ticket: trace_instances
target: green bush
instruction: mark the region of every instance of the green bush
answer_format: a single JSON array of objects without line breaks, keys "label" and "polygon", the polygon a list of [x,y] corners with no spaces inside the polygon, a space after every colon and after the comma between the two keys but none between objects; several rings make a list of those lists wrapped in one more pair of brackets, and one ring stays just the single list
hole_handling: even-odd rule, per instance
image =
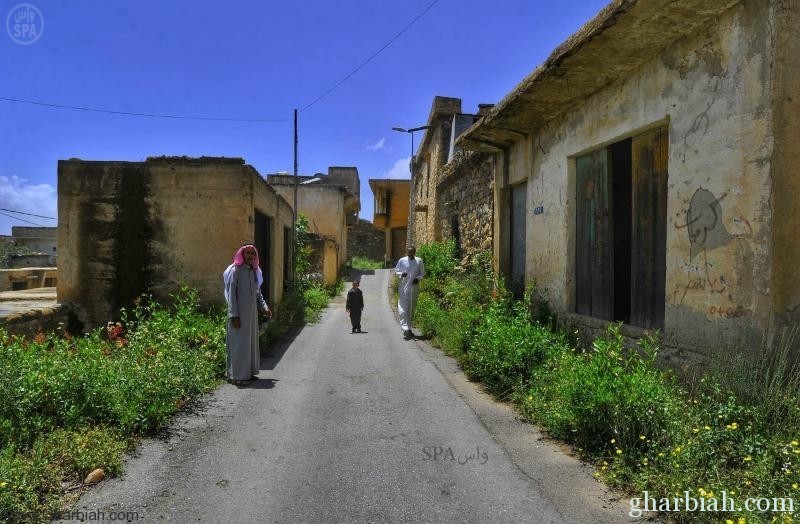
[{"label": "green bush", "polygon": [[[655,364],[660,345],[656,336],[642,338],[637,349],[625,348],[619,325],[613,324],[586,349],[580,349],[568,334],[551,329],[548,312],[536,301],[534,289],[526,290],[524,301],[513,302],[491,273],[491,266],[479,256],[465,273],[454,269],[422,282],[416,314],[417,325],[447,352],[455,356],[469,377],[480,380],[498,397],[512,399],[527,418],[538,423],[553,435],[574,444],[577,450],[597,465],[596,475],[611,485],[639,494],[647,490],[651,497],[683,497],[686,490],[697,498],[719,497],[722,490],[739,502],[751,497],[791,497],[796,501],[800,495],[800,374],[791,354],[795,331],[769,345],[764,341],[753,350],[724,347],[694,384],[680,384],[675,375]],[[738,511],[670,513],[669,517],[676,522],[791,522],[790,514]]]},{"label": "green bush", "polygon": [[381,260],[373,260],[363,257],[359,257],[357,256],[352,258],[349,264],[351,268],[362,270],[367,270],[382,269],[384,266],[384,262]]},{"label": "green bush", "polygon": [[[92,468],[103,467],[108,474],[120,470],[122,452],[130,445],[133,437],[163,426],[171,415],[195,397],[216,387],[224,373],[226,357],[224,315],[217,311],[207,314],[200,311],[196,291],[184,289],[173,298],[173,305],[169,308],[144,300],[132,311],[123,313],[123,321],[95,331],[85,338],[39,334],[33,340],[0,332],[0,434],[0,519],[44,520],[48,513],[59,505],[60,481],[79,482]],[[28,513],[42,517],[16,519]]]},{"label": "green bush", "polygon": [[456,258],[455,243],[451,240],[421,245],[417,250],[417,254],[423,261],[427,278],[437,279],[453,273],[454,270],[458,263]]}]

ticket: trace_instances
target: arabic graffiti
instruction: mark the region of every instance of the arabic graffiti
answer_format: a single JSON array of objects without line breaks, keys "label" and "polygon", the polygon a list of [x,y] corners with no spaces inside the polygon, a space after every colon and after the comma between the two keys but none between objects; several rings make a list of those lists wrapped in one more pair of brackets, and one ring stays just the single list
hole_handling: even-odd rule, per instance
[{"label": "arabic graffiti", "polygon": [[456,462],[462,466],[473,460],[477,461],[482,465],[488,463],[488,455],[485,450],[481,452],[480,447],[476,445],[476,453],[472,454],[456,455],[451,447],[433,446],[426,446],[421,449],[425,457],[423,460],[428,461]]},{"label": "arabic graffiti", "polygon": [[687,211],[685,224],[675,226],[679,228],[686,227],[690,242],[690,259],[694,258],[698,253],[720,247],[729,243],[733,237],[726,228],[722,219],[722,209],[719,203],[728,195],[724,192],[718,199],[708,190],[701,187],[697,189],[692,197]]}]

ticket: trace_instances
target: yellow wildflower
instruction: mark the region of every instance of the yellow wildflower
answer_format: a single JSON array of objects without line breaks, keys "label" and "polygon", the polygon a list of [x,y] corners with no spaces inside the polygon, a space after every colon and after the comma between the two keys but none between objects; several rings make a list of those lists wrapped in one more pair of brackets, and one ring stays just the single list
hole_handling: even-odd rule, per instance
[{"label": "yellow wildflower", "polygon": [[797,483],[793,483],[792,486],[793,489],[798,489],[798,485]]},{"label": "yellow wildflower", "polygon": [[698,491],[701,496],[705,496],[706,495],[706,491],[702,487],[698,489]]},{"label": "yellow wildflower", "polygon": [[711,427],[707,425],[705,425],[704,428],[706,430],[711,430]]},{"label": "yellow wildflower", "polygon": [[698,433],[700,430],[697,428],[693,428],[693,430],[691,430],[695,433]]},{"label": "yellow wildflower", "polygon": [[616,442],[615,438],[612,438],[610,441],[611,444],[614,444]]},{"label": "yellow wildflower", "polygon": [[622,450],[617,448],[616,451],[616,453],[619,454],[617,455],[622,454]]},{"label": "yellow wildflower", "polygon": [[639,439],[640,438],[642,440],[646,440],[646,436],[644,435],[640,435]]},{"label": "yellow wildflower", "polygon": [[5,488],[7,484],[7,482],[3,481],[5,482],[0,482],[0,488]]},{"label": "yellow wildflower", "polygon": [[752,460],[751,456],[747,456],[743,458],[744,463],[745,462],[748,462]]},{"label": "yellow wildflower", "polygon": [[798,440],[794,440],[790,443],[792,446],[796,446],[800,445],[800,442],[796,441]]}]

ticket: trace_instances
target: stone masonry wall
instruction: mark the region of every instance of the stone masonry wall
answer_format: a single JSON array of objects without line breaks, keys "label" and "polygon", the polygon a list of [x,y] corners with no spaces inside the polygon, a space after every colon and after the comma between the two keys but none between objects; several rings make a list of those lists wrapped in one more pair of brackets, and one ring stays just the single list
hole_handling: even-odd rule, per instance
[{"label": "stone masonry wall", "polygon": [[453,237],[453,216],[457,217],[460,240],[460,257],[470,257],[480,251],[486,250],[491,251],[493,247],[493,205],[495,161],[493,156],[482,153],[458,151],[452,161],[440,169],[440,182],[438,187],[436,204],[439,218],[439,227],[443,241]]},{"label": "stone masonry wall", "polygon": [[370,222],[366,220],[360,219],[357,224],[352,225],[348,227],[348,242],[347,253],[350,258],[357,257],[363,257],[372,260],[382,261],[384,257],[385,245],[385,234],[382,230],[378,229]]}]

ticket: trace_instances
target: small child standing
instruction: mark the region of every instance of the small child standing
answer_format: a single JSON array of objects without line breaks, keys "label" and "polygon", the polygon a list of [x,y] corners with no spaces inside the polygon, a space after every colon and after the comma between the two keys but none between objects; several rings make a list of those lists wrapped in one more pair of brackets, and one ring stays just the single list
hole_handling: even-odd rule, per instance
[{"label": "small child standing", "polygon": [[361,283],[357,280],[352,281],[352,288],[348,291],[346,303],[346,310],[349,312],[352,326],[352,330],[351,333],[361,333],[361,319],[362,311],[364,307],[363,294],[359,287]]}]

